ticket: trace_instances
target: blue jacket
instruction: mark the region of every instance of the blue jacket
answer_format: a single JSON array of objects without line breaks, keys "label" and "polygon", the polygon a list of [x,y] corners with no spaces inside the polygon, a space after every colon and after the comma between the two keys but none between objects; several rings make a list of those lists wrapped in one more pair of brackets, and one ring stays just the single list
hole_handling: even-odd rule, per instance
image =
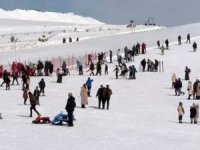
[{"label": "blue jacket", "polygon": [[86,82],[87,87],[92,87],[92,82],[94,81],[90,79],[89,78]]}]

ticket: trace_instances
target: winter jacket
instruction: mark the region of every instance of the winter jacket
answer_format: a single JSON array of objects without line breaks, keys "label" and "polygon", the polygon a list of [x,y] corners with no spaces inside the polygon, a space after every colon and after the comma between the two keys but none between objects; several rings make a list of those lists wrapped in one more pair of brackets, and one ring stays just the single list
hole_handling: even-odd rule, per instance
[{"label": "winter jacket", "polygon": [[190,109],[190,118],[194,118],[196,115],[197,114],[196,109],[193,105]]},{"label": "winter jacket", "polygon": [[85,88],[86,87],[81,87],[81,93],[80,91],[81,101],[81,105],[87,105],[88,103],[88,91],[87,87]]},{"label": "winter jacket", "polygon": [[31,93],[30,95],[29,93],[30,103],[32,105],[36,105],[36,101],[37,101],[35,96]]},{"label": "winter jacket", "polygon": [[177,77],[176,79],[176,75],[174,74],[173,74],[171,79],[173,84],[174,82],[175,84]]},{"label": "winter jacket", "polygon": [[25,89],[23,91],[23,98],[26,99],[28,98],[28,91],[29,90]]},{"label": "winter jacket", "polygon": [[94,81],[90,79],[89,78],[86,82],[87,87],[92,87],[92,82]]},{"label": "winter jacket", "polygon": [[196,96],[200,96],[200,81],[197,85],[196,92]]},{"label": "winter jacket", "polygon": [[182,116],[183,114],[184,116],[184,110],[182,106],[178,106],[177,112],[178,110],[178,115]]},{"label": "winter jacket", "polygon": [[44,80],[41,80],[39,83],[39,85],[40,89],[44,89],[46,85],[45,84]]},{"label": "winter jacket", "polygon": [[187,90],[188,90],[188,94],[191,95],[192,95],[193,92],[192,87],[192,83],[188,83]]},{"label": "winter jacket", "polygon": [[75,98],[72,96],[70,96],[67,101],[66,107],[65,108],[67,112],[73,112],[75,107],[76,107]]}]

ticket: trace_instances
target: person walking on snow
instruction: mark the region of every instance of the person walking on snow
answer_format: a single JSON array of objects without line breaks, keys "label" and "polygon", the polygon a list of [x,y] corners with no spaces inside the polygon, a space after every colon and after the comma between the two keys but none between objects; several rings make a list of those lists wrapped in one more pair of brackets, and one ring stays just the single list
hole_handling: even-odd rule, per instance
[{"label": "person walking on snow", "polygon": [[38,115],[39,117],[40,115],[40,114],[36,109],[36,101],[37,101],[34,95],[29,91],[28,96],[29,94],[30,103],[31,107],[30,108],[30,117],[32,117],[32,110],[34,110]]},{"label": "person walking on snow", "polygon": [[193,93],[192,86],[192,82],[190,81],[188,81],[187,92],[188,90],[188,100],[190,100],[190,96],[191,97]]},{"label": "person walking on snow", "polygon": [[71,92],[69,93],[68,94],[68,98],[67,103],[65,109],[67,111],[68,115],[68,126],[72,127],[73,125],[74,127],[73,120],[73,113],[76,106],[75,99],[72,94]]},{"label": "person walking on snow", "polygon": [[191,71],[186,65],[185,70],[185,80],[189,80],[189,74]]},{"label": "person walking on snow", "polygon": [[89,79],[91,78],[89,76],[86,82],[86,85],[88,89],[88,96],[91,97],[90,93],[91,91],[93,79]]},{"label": "person walking on snow", "polygon": [[181,103],[180,101],[177,109],[178,113],[178,117],[179,123],[182,123],[182,118],[185,112],[183,106],[182,101]]},{"label": "person walking on snow", "polygon": [[81,95],[81,108],[86,108],[85,105],[88,105],[88,89],[86,84],[82,84],[84,85],[81,87],[80,97]]}]

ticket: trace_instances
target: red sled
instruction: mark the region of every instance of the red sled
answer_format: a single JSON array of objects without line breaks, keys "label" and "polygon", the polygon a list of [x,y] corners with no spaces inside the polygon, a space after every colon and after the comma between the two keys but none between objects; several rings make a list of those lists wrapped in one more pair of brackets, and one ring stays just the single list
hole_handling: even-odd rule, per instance
[{"label": "red sled", "polygon": [[45,124],[50,123],[50,117],[43,117],[39,116],[34,120],[33,119],[32,123],[37,124]]}]

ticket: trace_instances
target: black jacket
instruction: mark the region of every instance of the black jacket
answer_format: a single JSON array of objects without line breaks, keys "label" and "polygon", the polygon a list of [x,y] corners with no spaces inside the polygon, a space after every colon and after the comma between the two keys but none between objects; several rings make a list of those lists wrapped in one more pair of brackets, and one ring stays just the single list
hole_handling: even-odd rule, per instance
[{"label": "black jacket", "polygon": [[75,98],[72,96],[68,98],[67,103],[65,108],[67,112],[73,112],[75,107],[76,107]]}]

